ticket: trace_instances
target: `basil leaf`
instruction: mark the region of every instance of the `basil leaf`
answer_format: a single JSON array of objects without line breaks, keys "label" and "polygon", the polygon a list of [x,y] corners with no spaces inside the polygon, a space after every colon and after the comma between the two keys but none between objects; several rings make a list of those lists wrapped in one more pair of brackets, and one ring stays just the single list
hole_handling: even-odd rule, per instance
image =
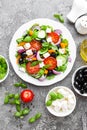
[{"label": "basil leaf", "polygon": [[57,93],[57,99],[61,99],[65,97],[60,93]]},{"label": "basil leaf", "polygon": [[38,65],[38,64],[42,62],[40,61],[34,61],[31,63],[31,67]]},{"label": "basil leaf", "polygon": [[57,93],[53,92],[52,92],[49,94],[51,98],[51,100],[56,100],[57,98]]},{"label": "basil leaf", "polygon": [[64,19],[62,15],[58,14],[56,14],[52,15],[62,23],[64,23]]},{"label": "basil leaf", "polygon": [[46,106],[51,106],[52,102],[52,100],[48,100],[46,103]]}]

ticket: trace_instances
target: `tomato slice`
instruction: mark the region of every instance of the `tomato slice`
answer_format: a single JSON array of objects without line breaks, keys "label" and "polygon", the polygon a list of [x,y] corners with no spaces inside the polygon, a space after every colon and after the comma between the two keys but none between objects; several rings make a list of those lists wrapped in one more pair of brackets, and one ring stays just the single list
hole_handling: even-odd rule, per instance
[{"label": "tomato slice", "polygon": [[38,73],[40,69],[39,65],[31,66],[31,63],[29,61],[26,65],[26,69],[29,74],[37,74]]},{"label": "tomato slice", "polygon": [[45,66],[46,65],[47,65],[51,66],[47,69],[49,70],[52,70],[56,67],[57,63],[56,59],[52,57],[47,57],[44,61]]},{"label": "tomato slice", "polygon": [[60,37],[59,36],[57,33],[53,32],[49,33],[48,32],[48,37],[51,37],[52,38],[52,42],[57,43],[58,42]]},{"label": "tomato slice", "polygon": [[35,40],[33,40],[29,43],[31,44],[31,49],[33,50],[35,50],[39,51],[41,49],[42,45],[39,41]]},{"label": "tomato slice", "polygon": [[32,101],[34,97],[34,93],[30,90],[28,89],[26,89],[22,91],[20,95],[21,99],[24,103],[27,103]]}]

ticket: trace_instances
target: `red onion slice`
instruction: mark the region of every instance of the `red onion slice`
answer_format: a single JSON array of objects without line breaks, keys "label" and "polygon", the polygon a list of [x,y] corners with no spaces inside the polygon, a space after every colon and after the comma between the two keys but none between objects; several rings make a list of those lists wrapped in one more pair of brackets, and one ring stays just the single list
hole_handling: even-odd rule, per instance
[{"label": "red onion slice", "polygon": [[72,62],[72,61],[71,57],[68,57],[68,62]]},{"label": "red onion slice", "polygon": [[38,79],[40,81],[44,81],[46,78],[46,76],[42,75],[43,76]]},{"label": "red onion slice", "polygon": [[59,35],[63,33],[62,32],[60,29],[55,29],[57,30],[53,31]]},{"label": "red onion slice", "polygon": [[21,49],[19,50],[18,51],[19,55],[20,54],[26,51],[24,50],[26,49]]},{"label": "red onion slice", "polygon": [[45,60],[41,58],[38,50],[36,57],[37,57],[37,60],[41,61]]},{"label": "red onion slice", "polygon": [[61,74],[62,73],[55,70],[53,70],[53,73],[57,75]]}]

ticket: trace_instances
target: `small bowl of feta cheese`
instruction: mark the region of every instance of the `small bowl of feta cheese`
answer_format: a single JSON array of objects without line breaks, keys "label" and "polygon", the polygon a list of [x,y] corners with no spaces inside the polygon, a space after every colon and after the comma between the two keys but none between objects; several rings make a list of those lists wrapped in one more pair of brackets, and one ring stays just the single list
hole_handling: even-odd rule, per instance
[{"label": "small bowl of feta cheese", "polygon": [[57,87],[56,87],[50,90],[47,95],[45,103],[47,108],[49,112],[55,116],[60,117],[64,117],[69,115],[74,111],[76,104],[76,98],[74,94],[69,88],[63,86],[59,86]]}]

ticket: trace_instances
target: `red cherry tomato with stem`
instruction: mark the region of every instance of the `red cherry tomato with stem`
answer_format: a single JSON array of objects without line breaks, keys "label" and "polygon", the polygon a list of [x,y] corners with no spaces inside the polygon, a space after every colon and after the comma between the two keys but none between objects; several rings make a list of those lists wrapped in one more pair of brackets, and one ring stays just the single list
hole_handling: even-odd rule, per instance
[{"label": "red cherry tomato with stem", "polygon": [[33,91],[29,90],[30,89],[26,89],[22,91],[20,95],[21,100],[25,103],[31,102],[33,100],[34,96],[34,95]]}]

